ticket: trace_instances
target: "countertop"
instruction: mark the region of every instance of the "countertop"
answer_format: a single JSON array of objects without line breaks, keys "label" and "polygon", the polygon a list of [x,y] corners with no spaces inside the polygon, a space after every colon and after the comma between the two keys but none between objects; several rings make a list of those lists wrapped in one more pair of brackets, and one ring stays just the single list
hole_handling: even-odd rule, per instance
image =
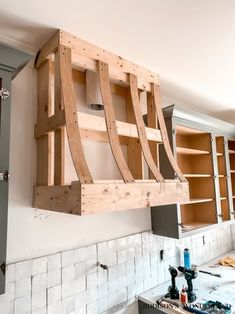
[{"label": "countertop", "polygon": [[[220,278],[202,273],[199,272],[197,278],[193,280],[193,284],[194,290],[197,296],[196,304],[197,303],[208,301],[206,300],[218,301],[232,305],[232,313],[235,313],[235,268],[220,265],[215,268],[208,267],[218,263],[218,259],[222,258],[226,256],[235,257],[235,251],[230,251],[228,253],[208,262],[200,267],[200,269],[212,272],[221,274],[223,278]],[[169,281],[161,285],[149,290],[145,292],[139,296],[139,300],[151,305],[156,304],[156,300],[164,296],[167,292],[169,285],[171,284],[169,279]],[[182,286],[186,286],[186,282],[183,275],[176,278],[176,284],[179,290],[181,290]],[[211,287],[216,287],[216,291]],[[170,280],[170,273],[169,278]]]}]

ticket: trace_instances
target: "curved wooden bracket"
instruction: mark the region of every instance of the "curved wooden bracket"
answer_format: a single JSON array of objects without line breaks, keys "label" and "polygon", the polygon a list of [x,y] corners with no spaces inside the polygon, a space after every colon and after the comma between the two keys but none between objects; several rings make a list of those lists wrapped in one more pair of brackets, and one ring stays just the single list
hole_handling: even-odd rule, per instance
[{"label": "curved wooden bracket", "polygon": [[152,92],[156,109],[157,116],[160,130],[162,135],[162,139],[166,154],[171,164],[171,165],[180,181],[183,182],[187,182],[186,178],[185,178],[177,164],[176,160],[172,152],[172,151],[169,140],[166,127],[161,105],[160,96],[160,87],[155,84],[152,84]]},{"label": "curved wooden bracket", "polygon": [[69,145],[74,166],[79,179],[81,183],[93,183],[93,181],[88,167],[85,158],[83,150],[77,117],[77,112],[75,95],[73,87],[72,71],[71,56],[71,49],[67,47],[63,46],[59,46],[59,61],[61,84],[62,99],[64,106],[65,113],[66,127]]},{"label": "curved wooden bracket", "polygon": [[137,78],[134,74],[130,74],[130,87],[131,95],[133,106],[134,113],[139,136],[143,154],[147,164],[155,179],[159,182],[164,182],[164,179],[161,174],[157,167],[153,158],[151,152],[147,138],[146,133],[145,127],[141,111],[140,102],[138,92]]},{"label": "curved wooden bracket", "polygon": [[112,152],[118,168],[121,174],[124,181],[129,183],[135,181],[129,169],[121,149],[117,131],[117,127],[115,117],[115,115],[112,103],[112,97],[110,87],[108,68],[108,66],[105,62],[98,61],[98,68],[100,83],[101,92],[104,108],[107,131]]}]

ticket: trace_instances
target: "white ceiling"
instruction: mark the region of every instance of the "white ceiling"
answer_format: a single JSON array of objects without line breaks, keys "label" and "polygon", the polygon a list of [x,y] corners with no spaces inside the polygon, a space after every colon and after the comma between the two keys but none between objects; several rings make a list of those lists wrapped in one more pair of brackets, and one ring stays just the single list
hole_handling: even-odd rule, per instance
[{"label": "white ceiling", "polygon": [[42,1],[22,0],[0,0],[0,8],[5,10],[0,12],[0,38],[9,37],[13,40],[23,42],[26,47],[40,48],[43,43],[51,36],[56,28],[60,28],[70,32],[80,37],[160,73],[162,92],[170,97],[202,111],[235,123],[235,0],[107,0],[70,0],[64,1],[58,0]]}]

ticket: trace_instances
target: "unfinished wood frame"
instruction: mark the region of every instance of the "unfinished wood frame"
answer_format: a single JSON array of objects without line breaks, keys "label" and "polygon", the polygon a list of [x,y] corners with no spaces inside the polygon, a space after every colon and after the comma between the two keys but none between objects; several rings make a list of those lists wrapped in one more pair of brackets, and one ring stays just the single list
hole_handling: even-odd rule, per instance
[{"label": "unfinished wood frame", "polygon": [[[36,67],[39,71],[38,119],[35,128],[35,137],[38,143],[38,153],[37,184],[34,190],[34,207],[76,214],[89,214],[105,211],[147,207],[180,202],[186,202],[189,198],[188,182],[182,174],[171,151],[162,112],[160,100],[159,76],[122,58],[84,41],[63,31],[59,30],[55,35],[39,52],[36,62]],[[91,70],[97,72],[99,76],[101,93],[104,107],[105,118],[94,116],[79,112],[77,110],[73,81],[74,77],[74,68],[80,70]],[[85,158],[81,141],[88,138],[100,141],[105,141],[109,143],[117,166],[123,180],[107,180],[97,181],[93,179]],[[165,180],[160,173],[158,160],[157,147],[158,143],[163,143],[172,167],[175,171],[177,180]],[[67,134],[68,141],[72,159],[78,180],[68,185],[64,185],[64,152],[65,134]],[[117,121],[113,107],[111,94],[113,90],[123,93],[126,98],[126,104],[127,122]],[[139,91],[147,91],[148,126],[145,126],[141,110]],[[144,180],[142,156],[143,156],[151,173],[150,180]],[[127,144],[127,161],[124,156],[120,144]],[[51,90],[50,80],[52,71],[54,75],[54,90]],[[50,179],[52,170],[50,165],[54,164],[54,180]],[[54,149],[52,150],[51,138],[54,133]],[[50,163],[53,151],[54,163]],[[52,104],[52,93],[54,93],[54,104]],[[84,80],[81,74],[79,79]]]}]

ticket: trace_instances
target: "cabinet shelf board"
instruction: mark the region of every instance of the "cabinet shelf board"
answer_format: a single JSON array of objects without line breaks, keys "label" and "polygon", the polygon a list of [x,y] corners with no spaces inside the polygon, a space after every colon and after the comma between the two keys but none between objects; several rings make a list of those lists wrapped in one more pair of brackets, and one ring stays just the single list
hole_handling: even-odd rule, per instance
[{"label": "cabinet shelf board", "polygon": [[216,155],[218,156],[216,157],[220,157],[223,156],[223,153],[219,153],[219,151]]},{"label": "cabinet shelf board", "polygon": [[227,200],[227,197],[220,197],[220,199],[221,201],[226,200]]},{"label": "cabinet shelf board", "polygon": [[235,150],[232,150],[230,149],[228,150],[229,154],[235,154]]},{"label": "cabinet shelf board", "polygon": [[213,175],[207,174],[185,174],[183,175],[187,178],[209,178]]},{"label": "cabinet shelf board", "polygon": [[184,203],[181,204],[193,204],[200,203],[209,202],[213,201],[213,198],[191,198],[188,202]]},{"label": "cabinet shelf board", "polygon": [[185,224],[182,224],[185,226],[182,228],[182,232],[185,233],[189,231],[193,231],[191,230],[202,228],[213,225],[212,223],[198,222],[189,222]]},{"label": "cabinet shelf board", "polygon": [[193,155],[207,155],[211,152],[208,151],[196,149],[189,148],[183,147],[177,147],[176,150],[178,154]]},{"label": "cabinet shelf board", "polygon": [[230,173],[235,173],[235,170],[230,170]]}]

